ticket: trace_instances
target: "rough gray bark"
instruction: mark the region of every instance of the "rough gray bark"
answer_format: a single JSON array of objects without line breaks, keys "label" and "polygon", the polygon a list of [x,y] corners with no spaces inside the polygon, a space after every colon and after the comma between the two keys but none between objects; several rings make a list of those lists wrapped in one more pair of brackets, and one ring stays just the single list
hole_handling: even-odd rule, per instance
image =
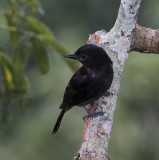
[{"label": "rough gray bark", "polygon": [[132,51],[136,51],[144,53],[154,53],[159,54],[159,30],[155,30],[150,28],[142,27],[138,25],[136,25],[136,27],[133,32],[132,36],[131,49]]},{"label": "rough gray bark", "polygon": [[129,51],[150,52],[159,53],[159,32],[154,30],[141,27],[136,24],[137,18],[139,11],[141,0],[121,0],[121,2],[116,22],[113,28],[107,34],[104,30],[95,32],[94,34],[90,35],[88,42],[89,43],[95,44],[101,47],[103,47],[113,61],[114,79],[112,84],[110,90],[111,95],[102,97],[96,102],[91,107],[93,111],[97,112],[102,111],[106,113],[102,116],[87,119],[85,124],[83,140],[81,147],[77,154],[74,158],[74,160],[109,160],[108,151],[108,145],[111,131],[113,123],[113,114],[116,106],[116,102],[119,89],[121,76],[123,69],[126,58],[127,59]]}]

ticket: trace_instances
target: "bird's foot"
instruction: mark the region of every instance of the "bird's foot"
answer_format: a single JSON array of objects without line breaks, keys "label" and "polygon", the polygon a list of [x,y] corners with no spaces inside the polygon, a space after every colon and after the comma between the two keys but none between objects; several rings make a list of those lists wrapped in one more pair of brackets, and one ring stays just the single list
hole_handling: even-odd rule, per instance
[{"label": "bird's foot", "polygon": [[83,117],[84,122],[86,118],[95,117],[96,117],[100,116],[104,114],[104,112],[100,112],[92,113],[89,112],[89,114]]},{"label": "bird's foot", "polygon": [[87,113],[90,114],[92,113],[89,111],[90,110],[85,107],[87,106],[82,106]]}]

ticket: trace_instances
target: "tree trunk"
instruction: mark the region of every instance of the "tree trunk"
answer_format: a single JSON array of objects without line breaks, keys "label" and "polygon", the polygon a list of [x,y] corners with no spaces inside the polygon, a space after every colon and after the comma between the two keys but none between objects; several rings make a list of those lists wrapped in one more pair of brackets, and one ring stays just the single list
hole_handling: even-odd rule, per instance
[{"label": "tree trunk", "polygon": [[121,76],[123,69],[125,61],[128,57],[128,53],[131,51],[137,51],[147,53],[159,53],[159,30],[153,30],[149,28],[142,27],[136,24],[140,6],[141,0],[121,0],[121,2],[116,22],[113,28],[107,34],[104,30],[98,31],[91,35],[89,37],[88,43],[95,44],[105,49],[105,50],[113,61],[114,77],[113,82],[109,91],[111,94],[108,96],[104,96],[94,103],[94,106],[90,106],[95,109],[95,113],[96,112],[102,111],[106,113],[102,116],[87,119],[85,123],[84,133],[83,137],[83,141],[79,150],[77,154],[74,158],[74,160],[109,160],[108,151],[108,145],[113,122],[113,114],[116,106],[116,102],[119,89]]}]

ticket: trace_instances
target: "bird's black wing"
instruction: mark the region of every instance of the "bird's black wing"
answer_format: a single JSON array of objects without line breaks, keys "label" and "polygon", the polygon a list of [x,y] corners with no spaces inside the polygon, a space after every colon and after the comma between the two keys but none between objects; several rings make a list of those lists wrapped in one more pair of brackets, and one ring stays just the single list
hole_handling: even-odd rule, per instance
[{"label": "bird's black wing", "polygon": [[95,96],[98,91],[93,85],[96,84],[93,82],[92,84],[93,79],[92,81],[91,75],[90,77],[87,72],[82,68],[76,72],[71,79],[65,91],[64,96],[63,102],[60,107],[62,109],[66,107],[68,109],[75,105],[79,105],[83,104],[84,105],[88,104],[87,102]]}]

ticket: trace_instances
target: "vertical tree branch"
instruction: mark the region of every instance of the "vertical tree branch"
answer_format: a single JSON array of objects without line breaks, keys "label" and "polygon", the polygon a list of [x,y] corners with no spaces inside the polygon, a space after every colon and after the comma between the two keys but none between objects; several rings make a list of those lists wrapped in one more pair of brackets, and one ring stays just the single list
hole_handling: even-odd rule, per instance
[{"label": "vertical tree branch", "polygon": [[93,107],[96,108],[96,112],[102,111],[106,113],[102,116],[87,119],[85,124],[83,140],[81,147],[77,155],[74,159],[85,160],[108,160],[108,145],[113,122],[113,114],[116,106],[116,102],[119,89],[121,76],[123,69],[125,61],[128,56],[128,52],[130,51],[130,47],[132,36],[133,29],[135,28],[136,22],[141,0],[121,0],[121,2],[116,22],[113,28],[107,33],[104,31],[98,31],[89,37],[89,43],[95,44],[99,46],[104,48],[112,60],[113,62],[114,75],[114,79],[110,89],[110,95],[101,97],[95,104]]}]

